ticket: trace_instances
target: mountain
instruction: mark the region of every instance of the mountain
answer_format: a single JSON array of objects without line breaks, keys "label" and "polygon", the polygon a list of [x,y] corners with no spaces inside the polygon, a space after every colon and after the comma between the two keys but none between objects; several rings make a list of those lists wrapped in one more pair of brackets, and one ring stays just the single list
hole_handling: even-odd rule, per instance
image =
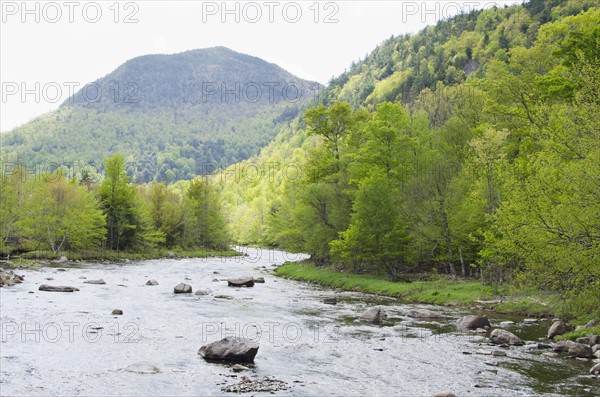
[{"label": "mountain", "polygon": [[129,60],[107,75],[85,86],[68,99],[55,111],[39,117],[22,126],[2,135],[4,161],[18,161],[29,166],[50,162],[57,164],[89,164],[94,168],[101,168],[103,160],[116,152],[122,152],[128,159],[136,181],[143,182],[154,179],[168,181],[187,179],[236,162],[254,155],[273,138],[277,132],[309,102],[320,85],[296,77],[274,64],[220,46],[169,55],[146,55]]}]

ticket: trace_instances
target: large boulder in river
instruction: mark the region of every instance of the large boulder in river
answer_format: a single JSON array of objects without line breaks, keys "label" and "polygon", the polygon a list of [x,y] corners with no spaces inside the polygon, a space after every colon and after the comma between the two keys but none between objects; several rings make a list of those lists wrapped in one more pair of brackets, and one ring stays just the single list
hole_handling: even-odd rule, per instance
[{"label": "large boulder in river", "polygon": [[552,339],[556,336],[562,335],[566,333],[570,330],[569,328],[564,322],[559,320],[560,321],[555,321],[550,327],[548,331],[547,338]]},{"label": "large boulder in river", "polygon": [[68,286],[54,286],[44,284],[40,285],[38,289],[41,291],[56,292],[70,292],[79,291],[79,289],[74,287]]},{"label": "large boulder in river", "polygon": [[463,331],[474,330],[481,328],[489,327],[491,326],[488,319],[484,316],[473,315],[469,315],[463,317],[458,321],[457,326],[458,329]]},{"label": "large boulder in river", "polygon": [[244,278],[229,279],[227,280],[228,284],[228,286],[237,287],[253,287],[255,282],[254,278],[252,277],[242,277]]},{"label": "large boulder in river", "polygon": [[568,350],[568,355],[574,357],[587,358],[591,358],[593,357],[593,353],[591,347],[587,345],[581,343],[573,342],[570,346]]},{"label": "large boulder in river", "polygon": [[363,313],[360,318],[360,321],[376,324],[380,324],[385,316],[385,315],[382,309],[377,307],[372,307],[367,309],[363,312]]},{"label": "large boulder in river", "polygon": [[427,309],[413,309],[408,313],[408,317],[416,318],[429,319],[433,319],[444,318],[448,317],[443,314]]},{"label": "large boulder in river", "polygon": [[490,342],[496,344],[503,344],[514,345],[519,346],[525,343],[518,337],[512,333],[508,331],[501,329],[494,329],[490,335]]},{"label": "large boulder in river", "polygon": [[246,338],[234,337],[228,337],[218,341],[202,346],[197,353],[207,360],[222,360],[240,362],[253,362],[259,348],[258,344]]},{"label": "large boulder in river", "polygon": [[191,285],[183,283],[181,283],[176,286],[175,285],[174,292],[175,294],[190,293],[192,293],[192,289]]}]

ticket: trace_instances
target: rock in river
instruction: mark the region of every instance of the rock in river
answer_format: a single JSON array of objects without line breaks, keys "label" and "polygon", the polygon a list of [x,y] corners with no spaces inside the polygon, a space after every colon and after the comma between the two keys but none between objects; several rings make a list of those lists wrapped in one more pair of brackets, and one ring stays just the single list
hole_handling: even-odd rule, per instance
[{"label": "rock in river", "polygon": [[103,285],[107,283],[102,279],[99,279],[97,280],[87,280],[82,283],[87,284],[94,284]]},{"label": "rock in river", "polygon": [[570,346],[568,350],[568,355],[570,356],[582,358],[591,358],[593,355],[591,347],[587,345],[581,343],[573,342]]},{"label": "rock in river", "polygon": [[195,294],[196,295],[201,296],[210,294],[209,293],[209,292],[205,290],[200,289],[196,291]]},{"label": "rock in river", "polygon": [[577,343],[569,340],[563,340],[558,342],[552,348],[554,352],[566,352],[570,349],[571,345]]},{"label": "rock in river", "polygon": [[255,283],[265,283],[265,281],[264,277],[255,277],[253,278],[254,282]]},{"label": "rock in river", "polygon": [[252,277],[242,277],[244,278],[229,279],[227,280],[228,284],[228,286],[237,287],[253,287],[255,282],[254,278]]},{"label": "rock in river", "polygon": [[360,321],[367,322],[375,324],[379,324],[383,321],[382,320],[385,315],[382,309],[377,307],[373,307],[366,309],[363,313],[360,318]]},{"label": "rock in river", "polygon": [[596,363],[590,370],[590,373],[593,374],[600,374],[600,363]]},{"label": "rock in river", "polygon": [[114,315],[123,315],[123,310],[119,309],[114,309],[111,314]]},{"label": "rock in river", "polygon": [[446,316],[440,313],[427,309],[413,309],[408,313],[408,317],[417,318],[429,319],[446,318]]},{"label": "rock in river", "polygon": [[156,281],[157,280],[151,279],[146,282],[146,285],[151,286],[155,286],[160,284]]},{"label": "rock in river", "polygon": [[191,285],[183,283],[181,283],[176,286],[175,285],[174,292],[175,294],[190,293],[192,293],[192,289]]},{"label": "rock in river", "polygon": [[555,321],[550,327],[548,331],[547,338],[552,339],[556,336],[564,334],[569,331],[569,327],[562,321],[558,320],[560,321]]},{"label": "rock in river", "polygon": [[149,363],[141,362],[142,363],[138,363],[132,364],[124,368],[123,371],[124,371],[141,374],[155,374],[160,373],[160,369],[153,364]]},{"label": "rock in river", "polygon": [[40,291],[57,292],[70,292],[79,291],[79,289],[74,287],[66,286],[52,286],[44,284],[41,284],[39,288]]},{"label": "rock in river", "polygon": [[508,331],[501,329],[496,329],[491,332],[490,337],[490,342],[496,344],[503,344],[514,345],[519,346],[525,343],[518,337],[512,333]]},{"label": "rock in river", "polygon": [[484,316],[472,315],[462,317],[457,324],[457,328],[464,331],[473,330],[480,328],[490,327],[491,326],[488,319]]},{"label": "rock in river", "polygon": [[253,362],[259,348],[258,344],[246,338],[234,337],[228,337],[218,341],[217,341],[201,347],[197,353],[207,360],[221,360],[241,362]]},{"label": "rock in river", "polygon": [[336,305],[337,303],[337,297],[333,296],[332,297],[328,297],[324,298],[323,303],[332,305]]}]

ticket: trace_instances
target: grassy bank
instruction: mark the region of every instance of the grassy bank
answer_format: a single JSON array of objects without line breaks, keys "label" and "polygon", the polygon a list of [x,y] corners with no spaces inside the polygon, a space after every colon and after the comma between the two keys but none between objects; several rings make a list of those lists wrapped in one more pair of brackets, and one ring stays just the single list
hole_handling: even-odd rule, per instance
[{"label": "grassy bank", "polygon": [[430,281],[400,282],[393,282],[381,277],[370,275],[360,275],[336,271],[322,268],[318,268],[308,261],[284,264],[276,269],[276,275],[284,277],[314,283],[329,287],[395,297],[410,303],[425,303],[429,304],[469,306],[474,305],[487,309],[508,314],[519,314],[535,316],[546,316],[556,312],[552,297],[539,294],[533,296],[516,296],[506,297],[507,289],[499,291],[503,302],[498,302],[492,288],[474,280],[451,280],[442,278]]},{"label": "grassy bank", "polygon": [[17,264],[21,264],[25,265],[35,263],[36,260],[55,260],[63,256],[67,257],[69,261],[101,261],[118,262],[126,260],[137,260],[156,259],[169,257],[190,258],[219,257],[228,257],[241,255],[240,253],[231,249],[225,250],[211,250],[199,249],[191,250],[175,249],[171,250],[165,249],[156,249],[143,252],[116,251],[108,250],[67,251],[56,254],[51,251],[33,251],[24,253],[12,261]]}]

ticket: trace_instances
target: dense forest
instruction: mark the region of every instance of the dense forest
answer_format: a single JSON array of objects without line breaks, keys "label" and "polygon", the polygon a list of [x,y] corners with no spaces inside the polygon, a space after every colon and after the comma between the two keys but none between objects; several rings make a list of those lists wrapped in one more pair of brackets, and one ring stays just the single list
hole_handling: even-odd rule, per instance
[{"label": "dense forest", "polygon": [[477,277],[493,286],[506,281],[524,288],[560,292],[565,302],[562,310],[572,315],[599,314],[600,278],[600,10],[585,1],[530,1],[524,5],[474,12],[443,21],[416,34],[390,38],[349,71],[331,81],[321,97],[321,105],[308,110],[257,156],[214,175],[235,241],[246,244],[273,245],[309,253],[316,263],[347,271],[385,275],[398,280],[408,273],[423,272],[445,273],[459,277]]},{"label": "dense forest", "polygon": [[48,166],[64,165],[68,168],[92,168],[96,172],[103,172],[103,160],[117,152],[125,154],[134,182],[143,183],[155,180],[169,183],[205,174],[255,155],[319,92],[320,85],[297,78],[274,64],[221,47],[216,47],[169,55],[148,55],[129,60],[107,76],[82,87],[57,110],[41,116],[11,131],[2,134],[3,160],[30,169]]},{"label": "dense forest", "polygon": [[158,248],[176,249],[194,252],[199,249],[217,251],[225,251],[229,242],[219,200],[205,177],[197,177],[190,181],[181,181],[168,186],[161,182],[139,185],[132,184],[126,168],[126,158],[119,153],[106,160],[104,165],[105,173],[100,183],[95,183],[92,174],[84,171],[79,178],[66,178],[61,167],[54,171],[32,176],[23,168],[14,168],[1,179],[0,200],[1,238],[0,253],[7,254],[28,253],[31,258],[40,255],[45,257],[67,253],[78,254],[89,252],[92,258],[106,256],[101,252],[150,252]]}]

